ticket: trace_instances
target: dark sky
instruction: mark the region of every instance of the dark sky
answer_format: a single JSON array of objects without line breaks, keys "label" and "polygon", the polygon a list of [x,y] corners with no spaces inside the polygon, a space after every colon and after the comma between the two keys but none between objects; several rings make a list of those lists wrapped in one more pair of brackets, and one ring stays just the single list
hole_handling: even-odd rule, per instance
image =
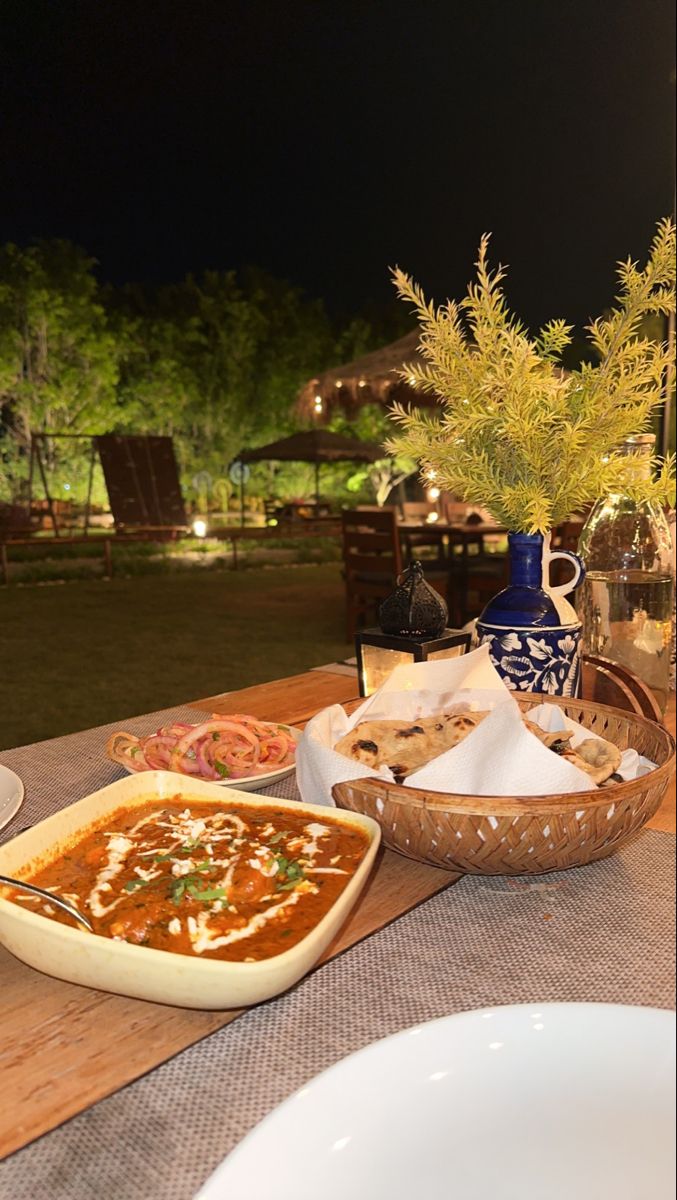
[{"label": "dark sky", "polygon": [[2,5],[0,241],[58,236],[76,240],[94,254],[107,281],[168,282],[191,270],[256,263],[349,310],[389,296],[387,266],[398,261],[440,299],[464,290],[481,232],[494,231],[494,254],[511,265],[509,299],[530,323],[558,314],[585,320],[612,296],[612,265],[622,254],[644,254],[656,219],[673,208],[674,11],[670,0],[130,0],[4,0]]}]

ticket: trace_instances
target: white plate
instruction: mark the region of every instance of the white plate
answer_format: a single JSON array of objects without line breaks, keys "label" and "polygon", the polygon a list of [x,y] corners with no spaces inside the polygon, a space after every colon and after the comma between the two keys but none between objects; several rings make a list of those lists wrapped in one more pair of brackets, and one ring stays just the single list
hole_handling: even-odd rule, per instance
[{"label": "white plate", "polygon": [[674,1196],[674,1087],[675,1015],[664,1011],[608,1005],[550,1004],[501,1007],[443,1018],[380,1041],[334,1065],[286,1101],[249,1134],[205,1184],[196,1200],[271,1200],[275,1197],[297,1200],[444,1200],[661,1200]]},{"label": "white plate", "polygon": [[24,796],[24,789],[23,784],[19,777],[8,768],[0,764],[0,829],[4,828],[16,814],[21,806]]},{"label": "white plate", "polygon": [[[200,781],[212,783],[216,786],[225,786],[235,790],[254,791],[267,787],[291,775],[297,767],[295,763],[267,773],[248,776],[237,779],[226,778],[215,780],[208,780],[200,779]],[[298,745],[302,732],[279,722],[279,727],[285,729]],[[131,775],[141,775],[147,772],[135,772],[124,764],[116,763]],[[185,775],[180,772],[171,772],[186,780],[199,777]]]}]

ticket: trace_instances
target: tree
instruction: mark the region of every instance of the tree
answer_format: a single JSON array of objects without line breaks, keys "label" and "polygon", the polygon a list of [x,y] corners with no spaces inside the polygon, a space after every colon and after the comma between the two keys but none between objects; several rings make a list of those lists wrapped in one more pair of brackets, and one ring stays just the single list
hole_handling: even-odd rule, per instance
[{"label": "tree", "polygon": [[[28,449],[32,432],[106,432],[116,405],[117,354],[93,273],[94,262],[81,251],[65,241],[42,242],[25,250],[9,244],[0,250],[0,413],[5,433],[3,459],[6,490],[15,490],[19,480],[26,475]],[[75,445],[47,441],[46,448],[49,467],[64,471],[77,454]]]},{"label": "tree", "polygon": [[[347,490],[353,493],[371,492],[379,506],[385,505],[392,491],[416,470],[416,461],[405,455],[387,455],[385,449],[383,458],[362,466],[351,474],[346,483]],[[376,404],[364,405],[352,419],[347,419],[343,413],[336,414],[330,423],[330,427],[333,431],[363,440],[383,444],[392,431],[386,412]]]}]

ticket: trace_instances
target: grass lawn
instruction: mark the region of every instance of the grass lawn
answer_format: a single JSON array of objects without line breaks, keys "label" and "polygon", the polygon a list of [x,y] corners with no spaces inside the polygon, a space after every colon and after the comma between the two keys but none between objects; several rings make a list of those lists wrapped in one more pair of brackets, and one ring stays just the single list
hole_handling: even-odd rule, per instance
[{"label": "grass lawn", "polygon": [[338,563],[321,565],[201,572],[70,582],[58,585],[0,588],[0,670],[1,692],[0,749],[48,738],[231,689],[236,689],[298,672],[353,653],[344,636],[344,594]]}]

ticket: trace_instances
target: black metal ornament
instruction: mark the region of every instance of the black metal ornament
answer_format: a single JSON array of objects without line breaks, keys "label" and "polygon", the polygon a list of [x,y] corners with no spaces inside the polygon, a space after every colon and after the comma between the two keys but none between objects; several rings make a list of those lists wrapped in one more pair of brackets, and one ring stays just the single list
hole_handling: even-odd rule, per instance
[{"label": "black metal ornament", "polygon": [[379,626],[384,634],[434,638],[439,636],[446,627],[448,618],[448,610],[444,600],[425,580],[422,566],[419,561],[415,561],[398,576],[396,590],[382,602],[379,611]]}]

